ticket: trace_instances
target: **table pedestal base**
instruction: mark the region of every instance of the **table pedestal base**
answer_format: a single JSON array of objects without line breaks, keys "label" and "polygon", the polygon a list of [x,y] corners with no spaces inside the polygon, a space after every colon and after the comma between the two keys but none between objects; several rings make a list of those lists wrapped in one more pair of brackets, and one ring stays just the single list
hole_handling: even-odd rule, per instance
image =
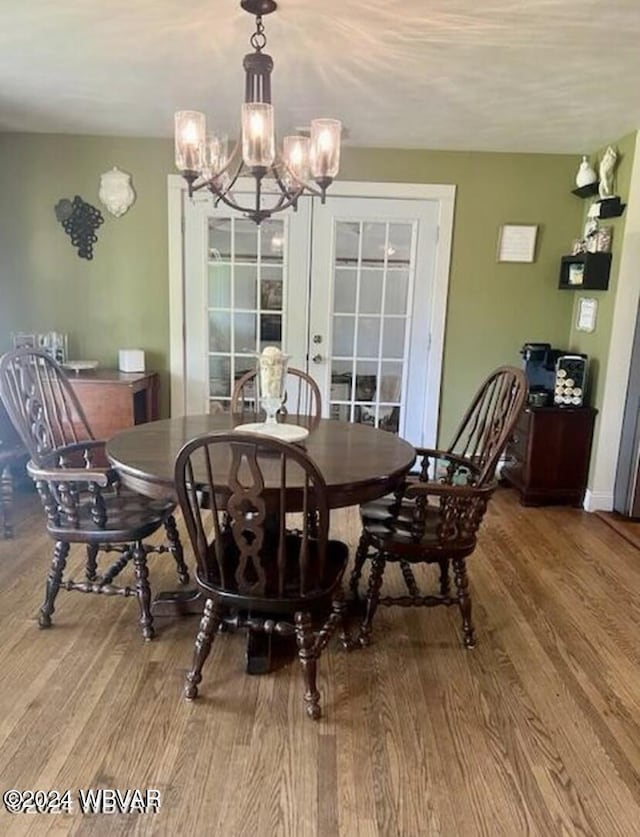
[{"label": "table pedestal base", "polygon": [[161,592],[156,595],[151,605],[151,612],[154,617],[171,617],[193,615],[201,615],[204,609],[205,599],[201,592],[197,589],[182,590]]},{"label": "table pedestal base", "polygon": [[[261,675],[266,674],[273,670],[275,661],[285,657],[290,658],[292,645],[288,638],[270,635],[264,632],[247,629],[246,644],[246,674]],[[159,592],[152,603],[151,610],[153,617],[171,617],[196,615],[201,616],[204,609],[205,597],[199,589]],[[224,621],[221,627],[225,629]]]}]

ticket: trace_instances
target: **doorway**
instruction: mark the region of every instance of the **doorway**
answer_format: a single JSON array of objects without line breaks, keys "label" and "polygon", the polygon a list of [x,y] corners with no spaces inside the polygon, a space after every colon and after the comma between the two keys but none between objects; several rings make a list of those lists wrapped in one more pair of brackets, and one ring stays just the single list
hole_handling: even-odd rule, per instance
[{"label": "doorway", "polygon": [[300,200],[298,209],[278,213],[258,226],[227,207],[214,207],[211,195],[199,193],[189,200],[179,177],[169,177],[171,321],[172,415],[228,410],[234,382],[255,363],[255,354],[268,345],[276,345],[291,356],[290,364],[311,374],[321,389],[324,416],[369,424],[399,434],[417,446],[434,445],[436,437],[454,196],[454,186],[353,183],[334,184],[325,204],[312,197]]}]

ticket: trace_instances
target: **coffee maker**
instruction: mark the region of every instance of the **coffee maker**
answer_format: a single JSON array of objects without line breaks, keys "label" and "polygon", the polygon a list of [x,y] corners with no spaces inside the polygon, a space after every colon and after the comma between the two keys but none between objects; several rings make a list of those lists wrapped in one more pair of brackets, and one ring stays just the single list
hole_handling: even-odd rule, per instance
[{"label": "coffee maker", "polygon": [[529,385],[529,404],[536,407],[547,406],[552,404],[559,407],[582,406],[585,398],[587,363],[587,356],[553,348],[548,343],[526,342],[520,352],[523,359],[523,366]]}]

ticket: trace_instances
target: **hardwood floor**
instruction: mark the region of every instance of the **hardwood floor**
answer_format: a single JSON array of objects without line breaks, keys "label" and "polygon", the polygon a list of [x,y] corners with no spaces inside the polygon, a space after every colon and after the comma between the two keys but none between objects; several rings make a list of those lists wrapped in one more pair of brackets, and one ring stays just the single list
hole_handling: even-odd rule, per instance
[{"label": "hardwood floor", "polygon": [[[8,815],[0,805],[0,835],[278,835],[331,837],[517,835],[638,835],[640,831],[640,552],[597,517],[568,508],[521,508],[513,492],[503,489],[491,504],[479,547],[469,563],[478,645],[472,652],[462,649],[457,611],[381,609],[375,622],[372,647],[348,655],[332,644],[321,660],[319,677],[324,716],[318,724],[305,718],[298,665],[290,664],[263,678],[243,674],[243,637],[219,635],[205,669],[200,700],[190,705],[180,698],[198,620],[157,620],[158,638],[145,646],[139,637],[136,601],[60,592],[52,630],[39,632],[35,619],[41,600],[51,549],[34,496],[19,497],[15,540],[0,542],[0,789],[71,789],[75,814]],[[162,802],[159,814],[79,814],[78,788],[159,789]],[[156,590],[176,586],[172,560],[167,556],[154,557],[151,578]],[[335,514],[335,532],[353,544],[358,532],[355,509]],[[390,573],[389,583],[399,590],[401,580]]]}]

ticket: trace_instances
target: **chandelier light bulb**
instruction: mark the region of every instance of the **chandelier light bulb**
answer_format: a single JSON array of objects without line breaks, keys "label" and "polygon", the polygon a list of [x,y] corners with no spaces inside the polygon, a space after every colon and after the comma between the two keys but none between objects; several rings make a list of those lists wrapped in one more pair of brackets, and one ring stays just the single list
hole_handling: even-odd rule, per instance
[{"label": "chandelier light bulb", "polygon": [[204,146],[206,126],[205,114],[194,111],[180,111],[175,114],[175,157],[176,167],[183,172],[200,172],[204,165]]},{"label": "chandelier light bulb", "polygon": [[206,140],[205,149],[205,167],[212,177],[218,176],[227,165],[228,161],[227,148],[229,139],[225,136],[209,135]]},{"label": "chandelier light bulb", "polygon": [[295,179],[300,182],[306,182],[309,178],[309,137],[294,135],[285,137],[283,143],[283,158],[290,174]]},{"label": "chandelier light bulb", "polygon": [[264,131],[264,127],[262,115],[255,112],[251,114],[250,121],[251,122],[250,127],[252,138],[255,139],[262,138]]},{"label": "chandelier light bulb", "polygon": [[316,119],[311,122],[311,172],[314,178],[319,181],[329,181],[336,177],[339,171],[341,122],[333,119]]},{"label": "chandelier light bulb", "polygon": [[246,166],[252,169],[257,168],[267,168],[274,164],[275,156],[275,142],[273,120],[273,108],[271,104],[260,102],[251,102],[242,105],[242,111],[243,159]]}]

